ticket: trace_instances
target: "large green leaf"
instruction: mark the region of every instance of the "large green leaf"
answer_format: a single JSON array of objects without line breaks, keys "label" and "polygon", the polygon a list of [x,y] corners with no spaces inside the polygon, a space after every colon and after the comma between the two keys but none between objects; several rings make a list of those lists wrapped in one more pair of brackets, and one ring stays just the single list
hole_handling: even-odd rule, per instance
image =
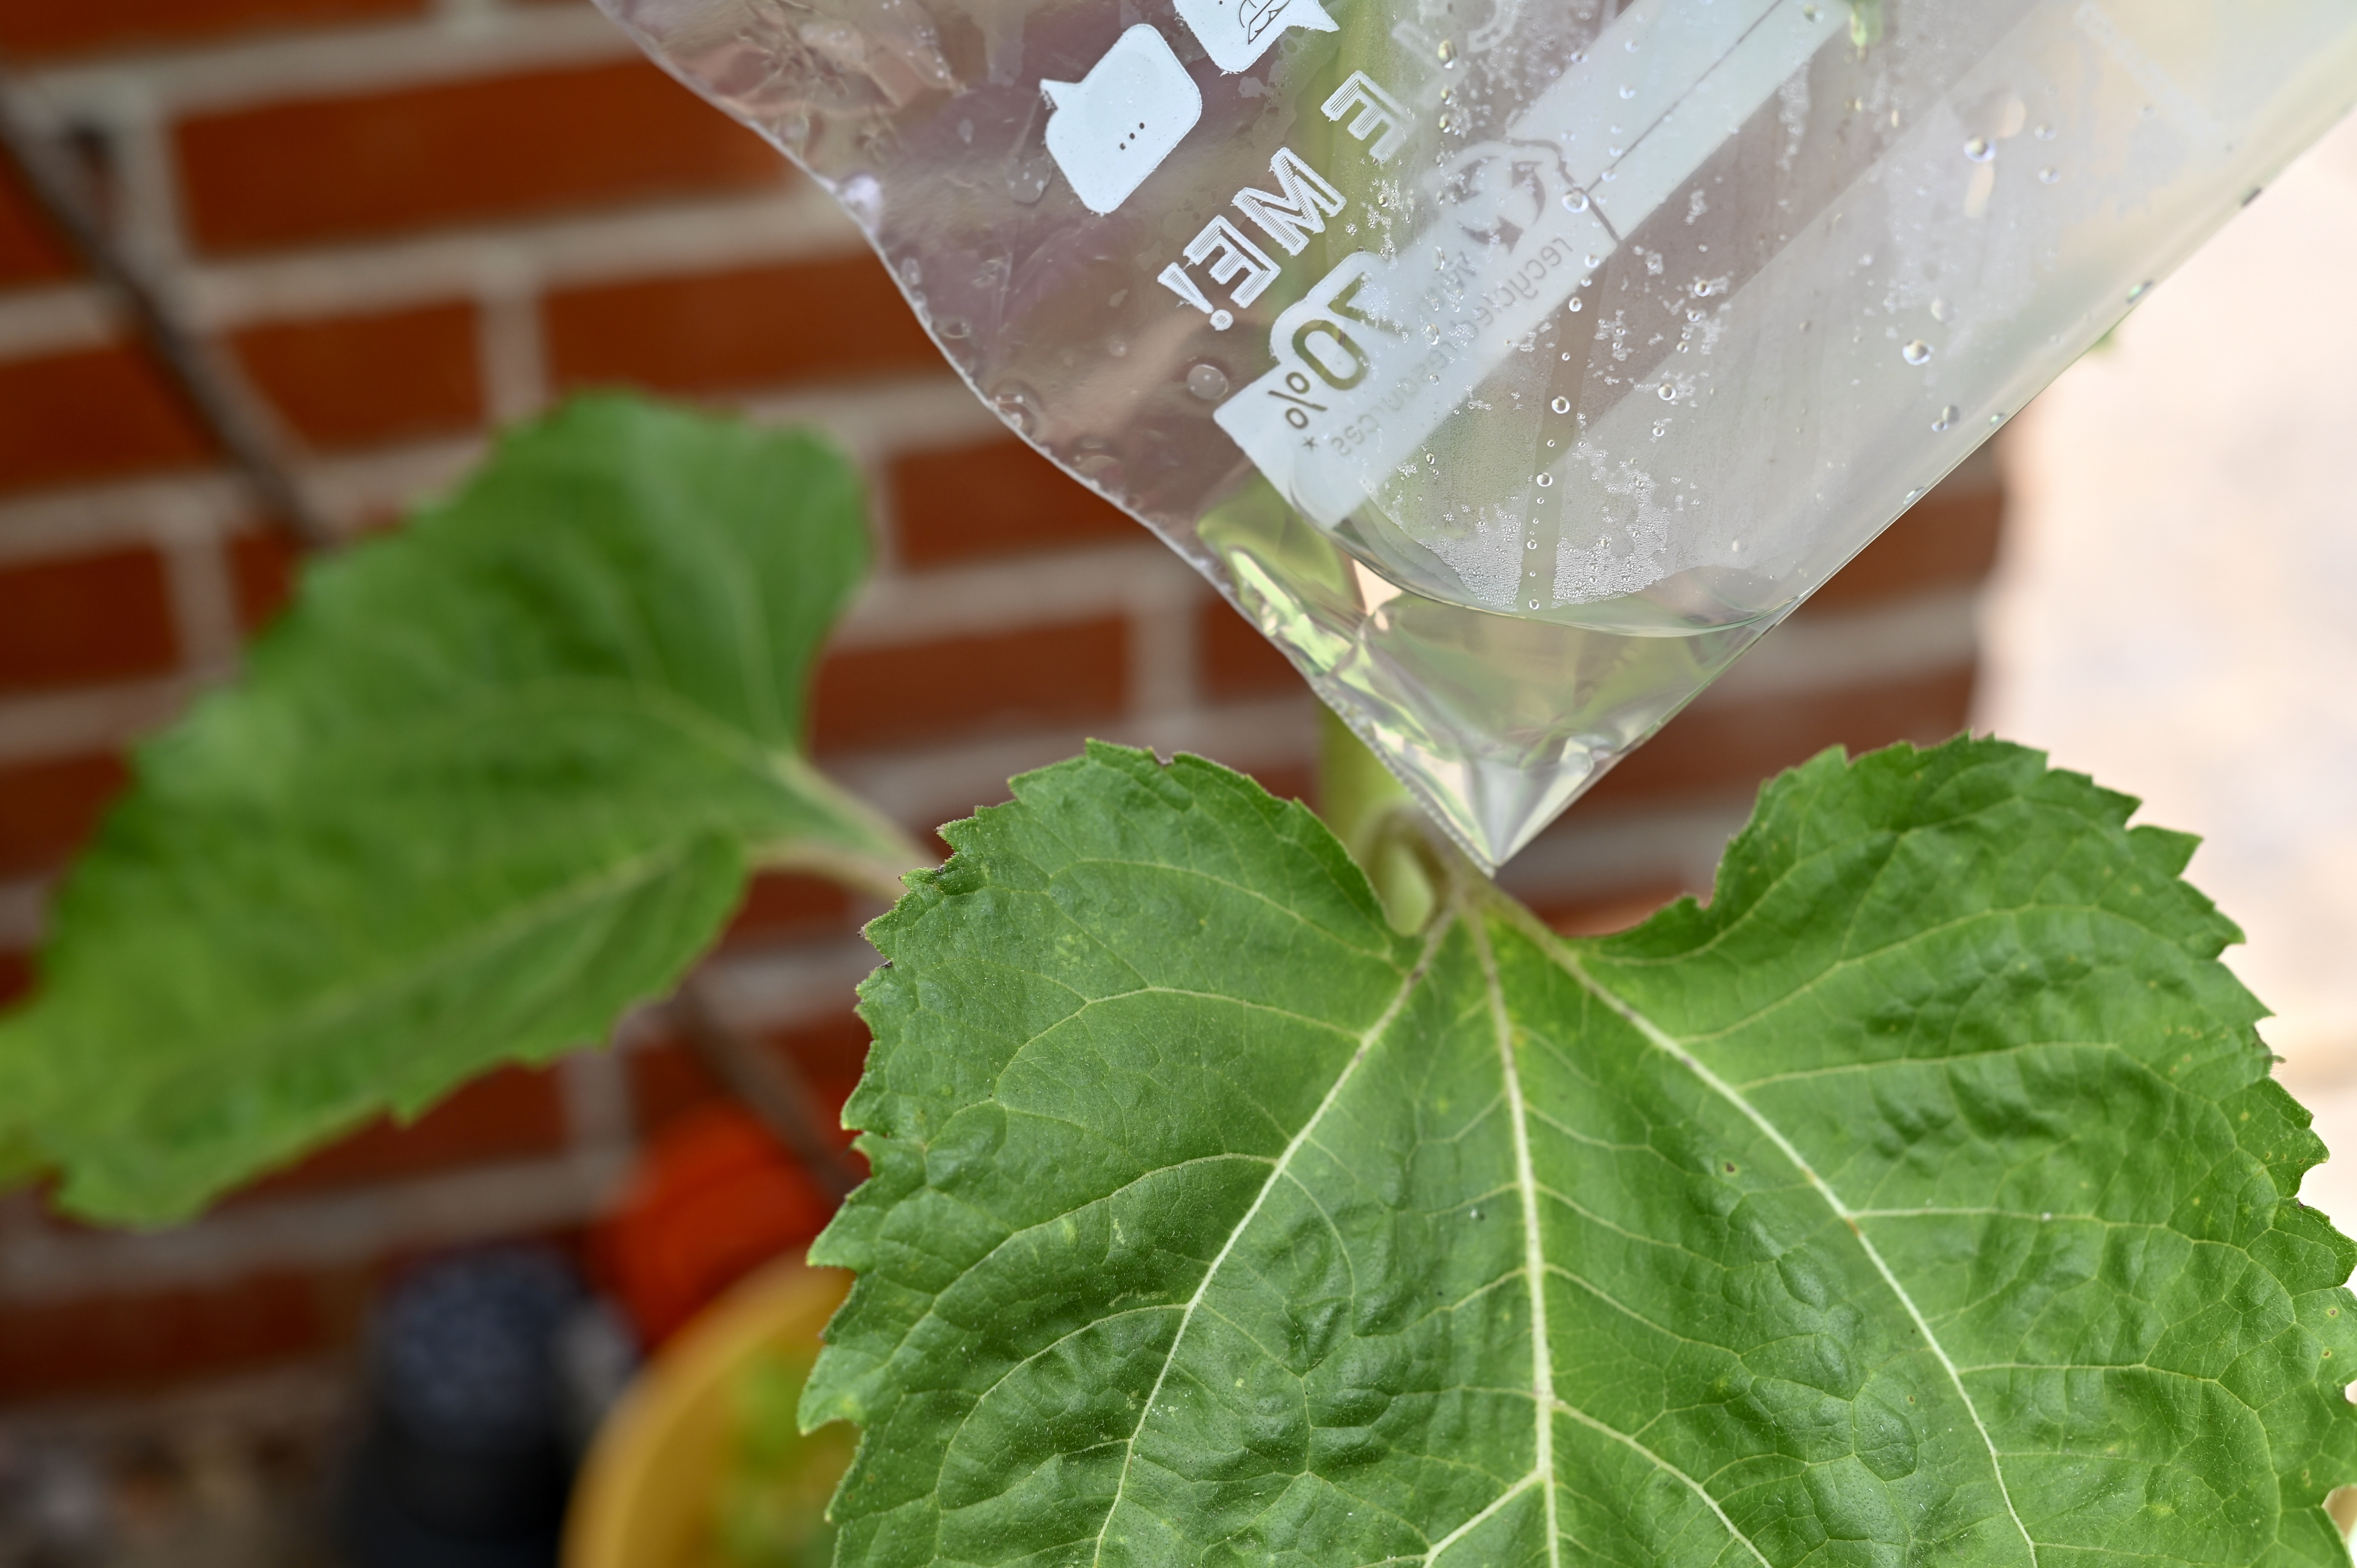
[{"label": "large green leaf", "polygon": [[1211,765],[1104,748],[1017,782],[1017,800],[948,831],[957,854],[873,928],[888,963],[863,993],[877,1045],[850,1113],[876,1173],[821,1240],[814,1258],[862,1271],[802,1406],[868,1428],[835,1507],[846,1564],[2347,1564],[2320,1499],[2357,1473],[2357,1414],[2344,1402],[2355,1251],[2291,1195],[2322,1151],[2252,1032],[2259,1009],[2215,959],[2234,930],[2178,877],[2191,841],[2125,823],[2133,803],[2000,743],[1813,761],[1769,788],[1705,908],[1686,901],[1614,940],[1563,942],[1483,884],[1458,885],[1425,935],[1395,936],[1353,865],[1309,814]]},{"label": "large green leaf", "polygon": [[246,674],[138,754],[135,784],[60,892],[36,1002],[0,1026],[0,1145],[61,1168],[64,1202],[93,1217],[153,1220],[183,1214],[225,1186],[382,1108],[412,1113],[463,1078],[503,1058],[533,1060],[602,1036],[619,1009],[670,988],[726,919],[752,862],[906,865],[898,834],[815,774],[802,752],[805,685],[816,650],[867,564],[860,485],[847,462],[814,439],[608,397],[583,402],[508,438],[479,477],[401,532],[312,566],[293,611],[254,647]]}]

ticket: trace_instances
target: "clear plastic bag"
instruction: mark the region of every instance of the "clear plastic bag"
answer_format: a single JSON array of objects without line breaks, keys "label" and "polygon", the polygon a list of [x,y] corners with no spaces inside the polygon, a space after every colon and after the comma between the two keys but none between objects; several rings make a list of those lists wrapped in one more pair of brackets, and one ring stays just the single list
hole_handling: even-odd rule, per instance
[{"label": "clear plastic bag", "polygon": [[950,360],[1018,434],[1158,532],[1247,613],[1480,860],[1503,861],[1980,443],[2357,98],[2357,5],[2330,0],[600,0],[671,70],[804,165],[860,222]]}]

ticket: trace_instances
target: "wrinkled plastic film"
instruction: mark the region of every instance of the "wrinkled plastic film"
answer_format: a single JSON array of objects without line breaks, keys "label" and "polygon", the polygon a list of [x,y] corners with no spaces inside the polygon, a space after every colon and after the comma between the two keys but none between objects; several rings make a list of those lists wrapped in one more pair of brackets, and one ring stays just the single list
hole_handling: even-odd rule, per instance
[{"label": "wrinkled plastic film", "polygon": [[1018,434],[1152,528],[1222,587],[1483,862],[1505,859],[1971,451],[2357,98],[2357,7],[2338,0],[601,0],[654,55],[823,181],[861,224],[952,364]]}]

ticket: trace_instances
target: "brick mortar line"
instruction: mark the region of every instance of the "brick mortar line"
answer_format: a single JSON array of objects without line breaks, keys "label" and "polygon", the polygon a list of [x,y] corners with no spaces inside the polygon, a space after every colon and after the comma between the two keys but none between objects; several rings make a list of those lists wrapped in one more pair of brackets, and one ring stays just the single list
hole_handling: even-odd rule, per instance
[{"label": "brick mortar line", "polygon": [[1557,825],[1547,830],[1502,870],[1499,880],[1507,890],[1526,900],[1542,899],[1549,893],[1576,889],[1582,896],[1608,897],[1673,879],[1693,887],[1708,887],[1727,842],[1749,818],[1749,795],[1720,805],[1603,810],[1582,815],[1578,805]]},{"label": "brick mortar line", "polygon": [[326,1195],[242,1201],[172,1230],[143,1233],[58,1230],[35,1219],[0,1229],[0,1303],[29,1305],[101,1294],[228,1283],[270,1269],[368,1262],[404,1249],[552,1230],[582,1222],[597,1213],[630,1167],[627,1151],[580,1150],[549,1158],[484,1165],[457,1172],[367,1185]]},{"label": "brick mortar line", "polygon": [[[169,279],[185,299],[188,319],[202,331],[230,333],[274,323],[383,313],[425,305],[469,300],[493,289],[525,297],[535,310],[546,294],[643,282],[652,284],[759,266],[839,260],[866,252],[865,242],[823,192],[804,186],[786,194],[639,205],[619,213],[575,215],[225,261],[178,262]],[[124,340],[122,318],[103,286],[70,280],[0,290],[0,362],[42,358]]]},{"label": "brick mortar line", "polygon": [[1008,778],[1071,757],[1088,737],[1153,746],[1160,752],[1194,751],[1246,771],[1306,763],[1315,755],[1316,731],[1307,721],[1315,699],[1305,686],[1297,694],[1143,717],[1110,716],[1102,720],[1038,728],[957,744],[822,757],[819,765],[834,778],[906,826],[929,828],[970,815],[978,805],[1005,801]]},{"label": "brick mortar line", "polygon": [[524,70],[590,65],[641,57],[631,38],[590,6],[536,5],[497,10],[479,16],[427,16],[414,20],[317,28],[297,36],[188,45],[36,67],[24,73],[48,112],[57,117],[112,125],[126,102],[138,101],[167,118],[230,111],[263,103],[340,97],[484,79]]},{"label": "brick mortar line", "polygon": [[1979,587],[1936,588],[1858,607],[1800,614],[1770,632],[1695,701],[1695,708],[1735,705],[1803,693],[1831,693],[1881,684],[1975,663],[1977,658]]},{"label": "brick mortar line", "polygon": [[495,276],[510,286],[551,293],[640,282],[652,283],[761,265],[840,259],[866,251],[866,241],[823,190],[791,178],[781,159],[778,190],[633,204],[615,209],[532,217],[230,258],[201,258],[188,263],[188,289],[194,316],[210,330],[231,330],[268,321],[385,310],[469,295]]},{"label": "brick mortar line", "polygon": [[1064,624],[1113,612],[1135,616],[1194,607],[1207,601],[1210,593],[1194,571],[1140,529],[1137,542],[909,572],[890,572],[873,580],[838,628],[830,647],[846,650]]},{"label": "brick mortar line", "polygon": [[[129,543],[161,543],[167,526],[180,527],[199,510],[221,538],[252,526],[253,504],[242,480],[219,469],[181,470],[141,478],[58,488],[0,498],[0,566]],[[773,425],[805,424],[822,429],[867,469],[879,529],[889,533],[883,470],[897,453],[963,445],[1003,433],[999,422],[945,371],[852,382],[820,383],[806,390],[756,392],[733,404],[755,421]],[[348,529],[404,510],[458,480],[488,451],[491,432],[479,432],[309,458],[299,473]]]}]

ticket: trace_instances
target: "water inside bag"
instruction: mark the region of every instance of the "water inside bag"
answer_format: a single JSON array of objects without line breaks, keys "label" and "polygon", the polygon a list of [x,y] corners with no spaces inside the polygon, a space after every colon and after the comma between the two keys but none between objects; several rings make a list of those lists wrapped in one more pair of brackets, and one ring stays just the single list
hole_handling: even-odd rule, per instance
[{"label": "water inside bag", "polygon": [[2345,0],[600,0],[651,54],[821,179],[860,223],[949,360],[1016,432],[1158,533],[1227,594],[1483,864],[1503,862],[2007,420],[2357,99],[2357,6]]}]

